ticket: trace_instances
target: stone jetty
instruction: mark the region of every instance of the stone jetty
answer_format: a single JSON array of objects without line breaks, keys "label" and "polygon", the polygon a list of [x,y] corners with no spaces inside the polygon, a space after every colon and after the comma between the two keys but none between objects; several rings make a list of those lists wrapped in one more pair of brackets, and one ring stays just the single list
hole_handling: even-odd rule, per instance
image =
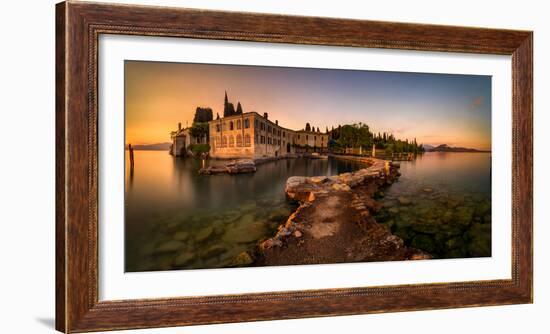
[{"label": "stone jetty", "polygon": [[256,165],[254,161],[249,159],[239,159],[241,160],[232,161],[223,166],[212,166],[200,169],[199,172],[201,174],[208,175],[226,173],[231,174],[252,173],[256,172]]},{"label": "stone jetty", "polygon": [[285,190],[288,198],[299,202],[299,207],[278,230],[274,236],[259,244],[257,265],[279,265],[377,261],[427,259],[432,257],[423,251],[406,246],[401,238],[392,234],[389,228],[377,223],[371,213],[378,211],[381,205],[373,199],[374,194],[381,188],[394,182],[399,176],[399,165],[379,159],[368,158],[370,166],[352,173],[346,173],[335,176],[291,177],[287,180]]}]

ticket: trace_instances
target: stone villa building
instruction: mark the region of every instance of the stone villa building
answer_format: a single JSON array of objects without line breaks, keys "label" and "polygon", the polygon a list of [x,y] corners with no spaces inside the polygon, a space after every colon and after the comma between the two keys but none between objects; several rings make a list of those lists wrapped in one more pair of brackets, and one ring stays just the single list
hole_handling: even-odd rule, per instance
[{"label": "stone villa building", "polygon": [[181,123],[178,123],[178,130],[171,133],[171,138],[172,144],[170,148],[170,154],[174,156],[183,156],[187,154],[189,149],[190,145],[195,144],[207,143],[207,138],[198,138],[191,135],[189,127],[185,128],[181,128]]},{"label": "stone villa building", "polygon": [[269,120],[266,112],[263,116],[253,111],[216,119],[209,122],[210,147],[210,157],[215,158],[248,158],[275,157],[307,151],[324,151],[328,146],[329,133],[300,130],[296,131],[280,126],[277,120],[273,121]]},{"label": "stone villa building", "polygon": [[187,155],[191,144],[210,144],[209,156],[213,158],[248,158],[252,159],[264,157],[274,157],[303,152],[323,152],[327,150],[329,137],[328,131],[324,133],[318,131],[293,130],[280,126],[277,120],[273,121],[269,120],[267,112],[261,115],[253,111],[244,113],[239,102],[236,109],[228,100],[226,92],[224,104],[224,117],[208,120],[209,137],[197,138],[191,135],[190,127],[182,128],[179,122],[178,130],[171,133],[172,143],[170,153],[175,156]]}]

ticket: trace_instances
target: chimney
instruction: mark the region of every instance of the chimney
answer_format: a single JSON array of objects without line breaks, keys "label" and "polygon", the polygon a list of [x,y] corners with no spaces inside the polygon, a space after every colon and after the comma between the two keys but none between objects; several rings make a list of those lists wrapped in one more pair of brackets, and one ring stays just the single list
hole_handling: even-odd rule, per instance
[{"label": "chimney", "polygon": [[181,131],[181,122],[179,122],[178,125],[178,131]]},{"label": "chimney", "polygon": [[268,113],[265,113],[264,111],[264,118],[267,119],[268,119]]},{"label": "chimney", "polygon": [[278,125],[278,120],[277,121],[276,119],[275,124]]}]

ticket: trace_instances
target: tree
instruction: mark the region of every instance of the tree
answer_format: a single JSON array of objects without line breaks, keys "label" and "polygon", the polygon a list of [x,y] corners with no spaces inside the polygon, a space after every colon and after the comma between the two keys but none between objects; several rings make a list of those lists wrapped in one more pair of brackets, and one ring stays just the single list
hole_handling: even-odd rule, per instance
[{"label": "tree", "polygon": [[224,108],[224,117],[231,116],[235,114],[235,109],[233,104],[228,101],[227,91],[226,93],[225,91]]},{"label": "tree", "polygon": [[231,103],[229,103],[225,106],[224,111],[224,117],[231,116],[235,114],[235,109],[233,104]]},{"label": "tree", "polygon": [[369,129],[368,125],[362,124],[355,124],[351,125],[345,125],[339,128],[339,136],[337,140],[338,144],[343,147],[360,148],[358,147],[371,148],[373,140],[373,136]]},{"label": "tree", "polygon": [[306,123],[305,130],[306,131],[310,132],[311,130],[311,128],[310,123]]},{"label": "tree", "polygon": [[193,121],[193,123],[202,123],[211,121],[213,118],[213,112],[211,108],[205,107],[207,108],[197,107],[195,113]]},{"label": "tree", "polygon": [[195,122],[190,129],[190,133],[193,137],[200,138],[208,138],[209,132],[209,127],[207,122]]},{"label": "tree", "polygon": [[236,114],[242,114],[243,112],[242,107],[240,103],[241,102],[238,102],[236,112]]}]

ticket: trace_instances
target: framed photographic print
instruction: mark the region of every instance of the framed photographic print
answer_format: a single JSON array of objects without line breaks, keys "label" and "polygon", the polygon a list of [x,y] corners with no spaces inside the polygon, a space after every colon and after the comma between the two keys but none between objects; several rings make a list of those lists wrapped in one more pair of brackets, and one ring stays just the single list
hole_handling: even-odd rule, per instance
[{"label": "framed photographic print", "polygon": [[475,28],[90,3],[69,1],[57,4],[56,33],[56,329],[65,332],[77,332],[462,307],[532,303],[532,32]]}]

